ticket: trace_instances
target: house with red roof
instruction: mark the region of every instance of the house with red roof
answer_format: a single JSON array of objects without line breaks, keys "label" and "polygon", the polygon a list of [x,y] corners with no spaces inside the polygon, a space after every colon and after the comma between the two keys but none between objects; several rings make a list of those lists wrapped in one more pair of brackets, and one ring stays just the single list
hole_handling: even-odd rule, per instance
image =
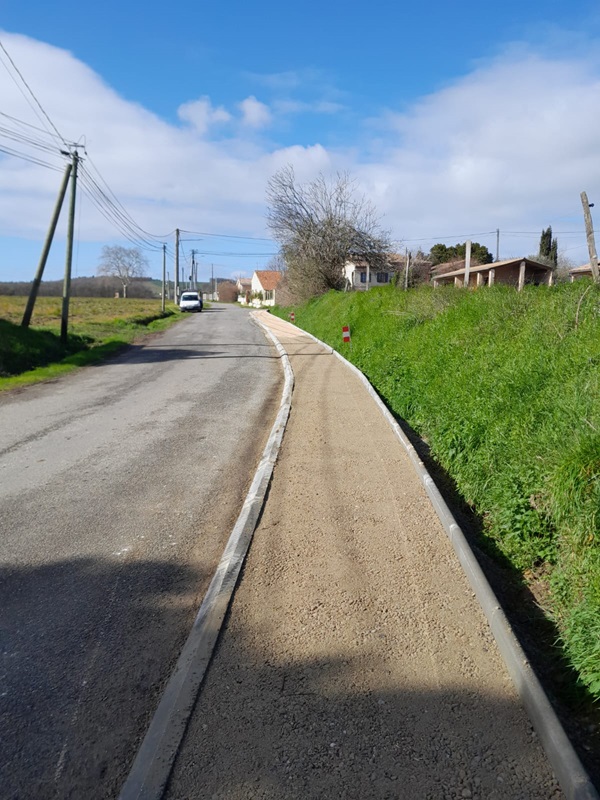
[{"label": "house with red roof", "polygon": [[253,273],[251,283],[251,287],[254,305],[272,306],[276,304],[276,290],[278,285],[283,277],[283,273],[275,270],[258,270]]}]

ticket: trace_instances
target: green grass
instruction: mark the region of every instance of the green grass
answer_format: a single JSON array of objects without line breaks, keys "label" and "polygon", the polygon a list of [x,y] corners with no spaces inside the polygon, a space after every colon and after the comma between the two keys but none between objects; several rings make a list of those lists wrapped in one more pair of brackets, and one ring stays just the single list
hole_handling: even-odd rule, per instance
[{"label": "green grass", "polygon": [[[600,289],[583,282],[553,287],[527,287],[521,294],[509,287],[497,286],[473,293],[446,287],[435,290],[428,287],[404,292],[390,287],[352,294],[330,293],[295,309],[296,324],[335,347],[364,372],[394,412],[408,422],[428,443],[435,458],[452,478],[463,498],[483,520],[485,538],[518,570],[548,573],[551,591],[550,612],[559,628],[565,653],[590,691],[600,699]],[[341,342],[344,324],[351,326],[352,346]],[[291,308],[272,310],[287,320]]]},{"label": "green grass", "polygon": [[77,368],[103,359],[144,335],[164,329],[180,318],[175,305],[168,304],[165,313],[161,313],[161,302],[156,300],[128,300],[108,298],[72,298],[70,305],[68,341],[63,345],[60,341],[61,299],[48,297],[38,298],[30,328],[22,328],[20,324],[26,303],[26,297],[0,296],[0,391],[53,378]]}]

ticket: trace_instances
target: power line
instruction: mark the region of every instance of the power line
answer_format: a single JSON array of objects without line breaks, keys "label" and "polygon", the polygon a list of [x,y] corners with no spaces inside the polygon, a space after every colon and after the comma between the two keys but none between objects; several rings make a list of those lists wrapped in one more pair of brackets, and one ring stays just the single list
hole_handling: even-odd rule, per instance
[{"label": "power line", "polygon": [[276,240],[261,237],[243,236],[224,234],[209,233],[205,232],[184,230],[185,229],[180,229],[181,233],[185,233],[194,235],[210,237],[232,239],[262,241],[272,243]]},{"label": "power line", "polygon": [[[62,136],[44,109],[18,68],[2,42],[0,40],[0,47],[10,62],[14,70],[17,74],[42,113],[55,132],[67,148],[69,147],[66,141]],[[11,77],[19,89],[20,88],[12,75],[11,76]],[[3,63],[10,76],[10,72],[3,61]],[[27,101],[26,97],[21,90],[21,92]],[[38,116],[36,111],[36,116]]]},{"label": "power line", "polygon": [[459,239],[468,239],[476,236],[495,235],[497,230],[483,232],[464,234],[459,234],[448,236],[432,236],[414,239],[407,239],[397,240],[398,243],[410,242],[429,241],[434,240],[439,241]]},{"label": "power line", "polygon": [[175,231],[174,230],[162,235],[156,235],[144,230],[143,228],[136,223],[116,196],[89,155],[88,152],[84,149],[87,159],[95,171],[99,179],[103,183],[107,190],[123,213],[139,231],[153,239],[161,240],[161,248],[163,240],[173,235]]},{"label": "power line", "polygon": [[3,152],[8,155],[22,159],[36,165],[41,166],[56,171],[62,171],[60,167],[52,165],[52,164],[30,155],[21,152],[14,149],[3,146],[0,146],[0,152]]}]

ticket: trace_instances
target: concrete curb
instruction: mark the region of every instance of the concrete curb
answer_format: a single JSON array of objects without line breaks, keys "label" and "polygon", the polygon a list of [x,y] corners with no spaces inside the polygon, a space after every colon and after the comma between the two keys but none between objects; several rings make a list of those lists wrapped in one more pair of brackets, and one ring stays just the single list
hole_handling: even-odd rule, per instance
[{"label": "concrete curb", "polygon": [[280,355],[284,370],[284,386],[279,410],[249,491],[216,571],[199,610],[193,626],[166,687],[119,796],[119,800],[161,800],[168,780],[200,687],[207,670],[263,505],[290,412],[293,386],[293,373],[285,350],[266,326],[255,320],[272,340]]},{"label": "concrete curb", "polygon": [[[461,565],[488,621],[506,666],[567,800],[600,800],[599,795],[579,759],[497,599],[462,531],[416,451],[372,385],[360,370],[331,347],[305,331],[301,331],[329,351],[358,376],[388,422],[407,453],[448,536]],[[280,320],[295,330],[303,330],[284,320]]]}]

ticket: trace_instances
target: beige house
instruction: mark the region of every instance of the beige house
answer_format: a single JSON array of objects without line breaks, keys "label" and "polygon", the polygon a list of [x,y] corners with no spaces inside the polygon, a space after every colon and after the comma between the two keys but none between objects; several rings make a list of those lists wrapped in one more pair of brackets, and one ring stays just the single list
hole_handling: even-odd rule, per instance
[{"label": "beige house", "polygon": [[345,263],[344,268],[345,287],[347,291],[352,290],[361,291],[365,291],[376,286],[382,286],[387,284],[391,281],[394,273],[405,270],[405,257],[398,254],[391,254],[387,257],[385,266],[380,269],[371,269],[366,261],[362,259],[358,259],[349,260]]},{"label": "beige house", "polygon": [[467,270],[463,261],[437,265],[432,269],[431,280],[434,287],[447,284],[453,284],[458,287],[465,287],[474,288],[498,283],[514,286],[519,291],[526,285],[552,285],[554,280],[554,273],[552,267],[528,258],[511,259],[480,265],[471,265]]},{"label": "beige house", "polygon": [[262,295],[262,299],[258,298],[252,301],[253,305],[272,306],[277,302],[275,298],[277,286],[284,274],[275,270],[258,270],[253,273],[251,281],[251,288],[252,294],[258,294]]},{"label": "beige house", "polygon": [[570,282],[574,282],[574,281],[584,277],[593,277],[592,269],[589,263],[582,266],[569,269],[569,274]]},{"label": "beige house", "polygon": [[236,282],[236,286],[238,293],[238,302],[245,304],[249,304],[251,296],[252,288],[252,278],[243,278],[239,277]]}]

